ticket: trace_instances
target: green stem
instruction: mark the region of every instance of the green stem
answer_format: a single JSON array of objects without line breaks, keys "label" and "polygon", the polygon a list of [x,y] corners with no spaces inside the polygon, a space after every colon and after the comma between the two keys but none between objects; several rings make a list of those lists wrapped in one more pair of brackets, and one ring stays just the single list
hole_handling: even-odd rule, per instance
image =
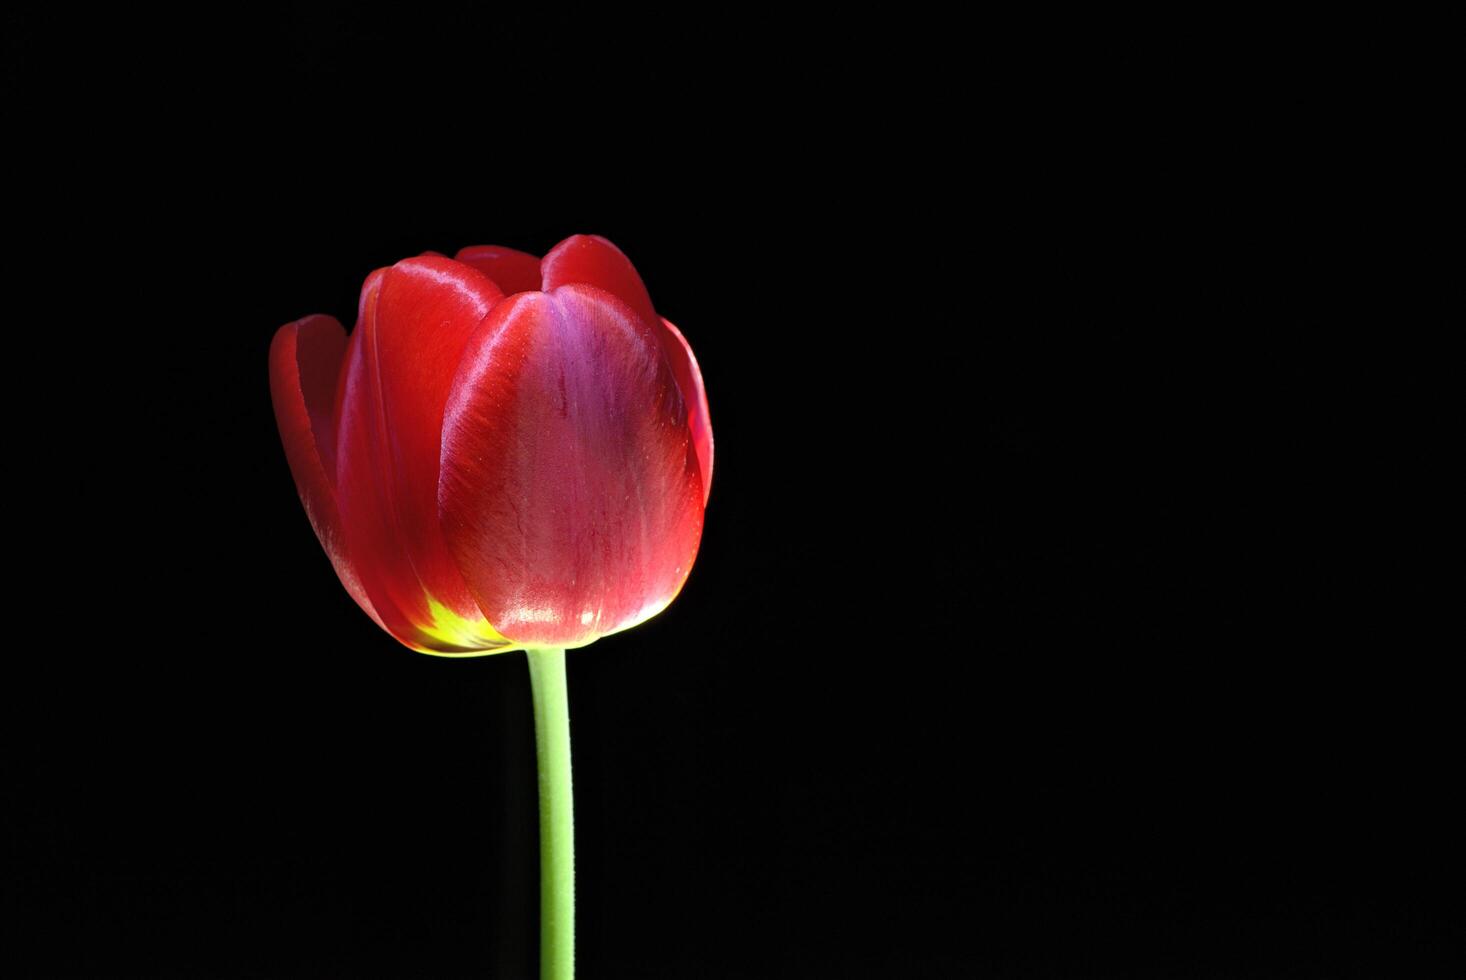
[{"label": "green stem", "polygon": [[574,973],[574,874],[573,801],[569,720],[564,649],[528,649],[527,654],[531,676],[537,748],[541,877],[541,980],[572,980]]}]

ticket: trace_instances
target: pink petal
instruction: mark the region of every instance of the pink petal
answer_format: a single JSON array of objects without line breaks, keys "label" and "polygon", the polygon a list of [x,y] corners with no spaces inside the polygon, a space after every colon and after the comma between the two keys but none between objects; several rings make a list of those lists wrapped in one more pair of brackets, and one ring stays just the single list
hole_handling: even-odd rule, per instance
[{"label": "pink petal", "polygon": [[545,290],[575,282],[596,286],[617,296],[652,324],[664,326],[666,330],[659,330],[659,340],[673,368],[684,397],[690,407],[689,420],[697,445],[704,481],[704,500],[710,491],[712,464],[712,440],[706,396],[699,368],[689,345],[677,329],[656,313],[646,288],[631,262],[615,245],[600,236],[576,235],[564,240],[548,253],[542,261]]},{"label": "pink petal", "polygon": [[580,285],[565,285],[549,293],[524,293],[501,302],[468,343],[444,418],[439,504],[447,541],[480,608],[503,634],[519,644],[556,647],[581,645],[651,617],[675,597],[692,566],[701,533],[703,490],[697,453],[687,424],[688,410],[658,335],[664,331],[606,292]]},{"label": "pink petal", "polygon": [[567,283],[583,283],[596,286],[615,295],[655,326],[660,322],[644,284],[629,259],[614,245],[601,236],[575,235],[560,242],[542,259],[543,290],[548,291]]}]

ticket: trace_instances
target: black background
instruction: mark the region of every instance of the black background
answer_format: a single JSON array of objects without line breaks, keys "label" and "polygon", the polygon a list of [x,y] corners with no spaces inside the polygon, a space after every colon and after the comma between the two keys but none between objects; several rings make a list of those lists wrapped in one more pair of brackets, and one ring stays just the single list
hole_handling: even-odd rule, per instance
[{"label": "black background", "polygon": [[534,743],[523,655],[454,662],[414,655],[377,630],[342,591],[312,535],[289,477],[269,401],[265,352],[278,325],[311,312],[350,318],[366,272],[420,251],[491,242],[542,253],[570,233],[602,233],[622,248],[698,353],[708,388],[718,459],[699,560],[680,598],[656,620],[568,655],[575,757],[580,975],[590,977],[1305,977],[1441,975],[1461,950],[1459,766],[1444,746],[1456,707],[1415,657],[1426,648],[1358,579],[1383,518],[1346,500],[1323,454],[1355,424],[1322,393],[1337,376],[1328,345],[1294,336],[1308,301],[1289,287],[1309,261],[1288,195],[1311,80],[1253,55],[1246,71],[1195,39],[1158,49],[1125,24],[992,22],[964,37],[942,23],[850,23],[457,10],[385,17],[292,8],[236,19],[68,25],[62,13],[11,13],[8,123],[20,139],[14,248],[15,383],[47,389],[18,413],[13,462],[39,501],[12,511],[21,593],[5,680],[3,949],[7,975],[31,977],[531,977],[536,967]]}]

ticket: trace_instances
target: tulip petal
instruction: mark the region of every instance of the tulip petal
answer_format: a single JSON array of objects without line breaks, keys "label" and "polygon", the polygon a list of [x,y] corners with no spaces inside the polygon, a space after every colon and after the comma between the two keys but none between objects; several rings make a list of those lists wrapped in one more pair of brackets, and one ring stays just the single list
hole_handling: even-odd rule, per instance
[{"label": "tulip petal", "polygon": [[521,292],[541,289],[541,260],[534,255],[496,245],[467,246],[457,253],[456,259],[473,267],[493,280],[505,295]]},{"label": "tulip petal", "polygon": [[567,283],[577,282],[599,287],[617,296],[650,322],[667,328],[658,331],[660,342],[673,368],[685,400],[689,406],[689,421],[698,444],[698,455],[702,470],[705,500],[709,492],[712,467],[712,444],[706,396],[699,368],[685,339],[677,329],[656,313],[646,288],[630,260],[614,244],[599,236],[577,235],[566,239],[549,252],[542,262],[545,291]]},{"label": "tulip petal", "polygon": [[444,418],[439,502],[446,538],[481,609],[504,635],[525,646],[572,647],[632,626],[660,611],[678,593],[692,565],[701,533],[703,492],[698,456],[687,422],[688,409],[662,348],[659,325],[645,320],[613,295],[575,283],[547,293],[523,293],[500,302],[466,347]]},{"label": "tulip petal", "polygon": [[290,470],[310,522],[345,589],[379,626],[383,623],[366,592],[348,553],[333,484],[336,456],[333,402],[340,368],[347,345],[345,331],[334,317],[315,315],[282,326],[273,338],[269,355],[272,402]]},{"label": "tulip petal", "polygon": [[337,485],[342,519],[353,554],[359,556],[365,588],[391,624],[391,632],[409,646],[431,652],[461,652],[505,647],[508,643],[483,617],[443,540],[437,509],[439,446],[444,404],[464,343],[502,295],[490,280],[463,264],[440,257],[416,257],[372,275],[363,290],[360,322],[352,340],[339,397]]},{"label": "tulip petal", "polygon": [[559,286],[570,283],[583,283],[601,288],[615,295],[653,325],[660,323],[646,288],[630,260],[614,245],[602,236],[574,235],[555,246],[541,261],[543,284],[541,288],[547,292]]},{"label": "tulip petal", "polygon": [[[416,650],[427,650],[430,640],[393,593],[391,578],[384,574],[384,555],[391,556],[397,542],[373,471],[374,457],[368,440],[373,403],[363,351],[363,315],[349,338],[337,394],[337,421],[338,449],[336,481],[343,533],[351,549],[361,557],[357,570],[362,586],[379,613],[382,627],[404,644]],[[362,307],[374,303],[382,269],[371,275],[363,291]],[[388,556],[388,564],[402,559]],[[421,612],[415,619],[424,620],[427,614]]]},{"label": "tulip petal", "polygon": [[678,328],[665,318],[658,318],[676,341],[675,347],[667,346],[673,370],[688,408],[688,423],[692,433],[702,476],[704,503],[708,500],[713,466],[713,441],[706,393],[699,365],[690,346]]}]

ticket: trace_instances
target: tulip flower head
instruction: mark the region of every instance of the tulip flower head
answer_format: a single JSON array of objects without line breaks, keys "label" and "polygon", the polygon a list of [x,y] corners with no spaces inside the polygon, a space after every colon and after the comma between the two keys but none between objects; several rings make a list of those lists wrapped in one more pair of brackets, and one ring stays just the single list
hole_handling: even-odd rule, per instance
[{"label": "tulip flower head", "polygon": [[332,316],[309,316],[279,328],[269,352],[272,399],[289,465],[311,524],[347,592],[373,620],[404,644],[425,653],[467,657],[524,648],[574,648],[638,624],[666,608],[685,582],[697,553],[712,469],[712,436],[701,373],[689,345],[675,326],[658,315],[631,261],[602,237],[573,236],[541,258],[498,246],[465,247],[454,259],[428,253],[370,273],[361,292],[357,325],[349,336]]}]

